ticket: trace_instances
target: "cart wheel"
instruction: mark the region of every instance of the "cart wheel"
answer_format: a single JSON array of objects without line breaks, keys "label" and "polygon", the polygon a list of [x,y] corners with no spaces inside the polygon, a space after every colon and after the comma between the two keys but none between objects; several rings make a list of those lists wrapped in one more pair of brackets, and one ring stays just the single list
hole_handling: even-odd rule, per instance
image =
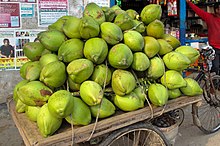
[{"label": "cart wheel", "polygon": [[[201,81],[200,85],[203,89],[203,97],[202,103],[199,107],[195,104],[193,104],[192,108],[193,120],[195,125],[202,131],[206,134],[214,133],[220,129],[220,90],[219,92],[220,84],[220,76],[216,76],[218,75],[214,76],[211,79],[214,85],[215,91],[212,87],[211,89],[211,85],[210,80],[206,79],[206,78]],[[215,95],[216,93],[216,97]]]},{"label": "cart wheel", "polygon": [[175,122],[176,120],[179,126],[183,123],[185,115],[184,116],[184,112],[183,109],[179,108],[177,109],[176,109],[170,112],[170,116],[174,119],[175,119]]},{"label": "cart wheel", "polygon": [[99,146],[114,146],[118,145],[123,146],[170,146],[170,145],[165,137],[161,131],[155,127],[150,123],[141,122],[143,123],[138,123],[115,131],[108,136]]}]

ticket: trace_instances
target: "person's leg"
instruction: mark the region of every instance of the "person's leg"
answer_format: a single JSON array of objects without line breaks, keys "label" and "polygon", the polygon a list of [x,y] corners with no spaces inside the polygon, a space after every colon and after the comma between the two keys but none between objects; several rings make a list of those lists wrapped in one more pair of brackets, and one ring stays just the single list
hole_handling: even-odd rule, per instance
[{"label": "person's leg", "polygon": [[216,72],[216,74],[220,75],[220,70],[219,72],[220,68],[219,70],[220,66],[220,49],[215,49],[215,52],[216,56],[214,60],[212,62],[212,67],[211,71],[214,72]]}]

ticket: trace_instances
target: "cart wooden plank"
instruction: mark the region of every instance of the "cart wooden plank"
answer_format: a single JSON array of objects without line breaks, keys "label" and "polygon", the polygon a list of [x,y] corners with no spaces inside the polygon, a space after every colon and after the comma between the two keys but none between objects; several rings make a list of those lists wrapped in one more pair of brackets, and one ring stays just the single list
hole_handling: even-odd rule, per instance
[{"label": "cart wooden plank", "polygon": [[[79,143],[85,141],[87,141],[91,134],[92,130],[94,127],[94,123],[90,124],[86,126],[73,126],[73,131],[70,125],[65,125],[60,128],[55,134],[49,137],[45,138],[41,136],[38,130],[36,123],[29,120],[24,113],[17,113],[15,109],[15,105],[13,101],[9,103],[9,109],[13,119],[24,141],[27,146],[39,146],[56,145],[60,145],[63,143],[67,144],[67,143],[71,144],[73,136],[73,143]],[[136,111],[128,112],[119,112],[113,116],[109,118],[103,119],[98,122],[96,129],[93,135],[93,139],[94,138],[113,131],[123,127],[128,126],[135,123],[149,119],[152,115],[149,107],[145,107]],[[162,112],[168,112],[175,109],[190,105],[196,103],[201,102],[201,97],[199,96],[187,97],[189,96],[183,96],[176,99],[169,100],[165,107],[159,107],[153,106],[153,117],[158,116],[162,114]]]}]

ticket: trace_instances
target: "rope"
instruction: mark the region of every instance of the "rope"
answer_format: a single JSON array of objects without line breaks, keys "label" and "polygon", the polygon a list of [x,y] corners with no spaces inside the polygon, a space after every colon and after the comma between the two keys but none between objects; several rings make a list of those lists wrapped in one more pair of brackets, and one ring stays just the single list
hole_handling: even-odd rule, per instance
[{"label": "rope", "polygon": [[75,137],[74,132],[72,121],[72,114],[70,115],[71,117],[71,146],[75,145],[74,144],[74,135]]},{"label": "rope", "polygon": [[[163,61],[162,62],[164,66],[164,83],[167,91],[168,93],[168,90],[166,80],[166,76],[165,65]],[[160,116],[164,113],[167,103],[166,103],[163,108],[160,114],[158,115]],[[160,58],[162,61],[162,57],[161,59],[160,55],[157,54],[158,58]]]},{"label": "rope", "polygon": [[[75,145],[74,144],[74,136],[75,138],[73,125],[72,116],[72,112],[70,116],[71,116],[71,146]],[[66,88],[68,92],[69,90],[69,83],[70,82],[66,81],[66,85],[67,87]]]},{"label": "rope", "polygon": [[[94,133],[98,122],[98,118],[100,113],[101,106],[102,106],[103,99],[102,97],[100,104],[99,103],[98,113],[97,113],[95,122],[92,132],[87,140],[88,141],[91,139]],[[104,82],[102,91],[104,92],[105,90],[106,83],[108,74],[108,71],[107,60],[105,61],[106,69],[106,74]],[[103,94],[104,97],[104,93]]]},{"label": "rope", "polygon": [[133,70],[132,68],[131,72],[132,70],[132,73],[134,76],[137,82],[139,87],[141,87],[142,93],[144,93],[145,97],[146,100],[150,109],[151,113],[151,120],[153,117],[153,112],[154,114],[153,109],[150,103],[150,102],[147,97],[147,96],[144,91],[141,85],[141,84],[138,79],[137,76]]}]

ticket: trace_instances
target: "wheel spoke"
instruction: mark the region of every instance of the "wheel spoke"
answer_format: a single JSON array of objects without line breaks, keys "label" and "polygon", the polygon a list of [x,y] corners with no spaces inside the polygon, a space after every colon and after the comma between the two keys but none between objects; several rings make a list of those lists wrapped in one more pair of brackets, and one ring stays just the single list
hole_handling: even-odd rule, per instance
[{"label": "wheel spoke", "polygon": [[[218,89],[220,85],[220,76],[217,75],[210,78],[205,78],[200,82],[200,86],[203,90],[203,96],[202,105],[198,107],[193,109],[197,111],[194,111],[197,115],[201,124],[202,125],[197,125],[203,132],[208,133],[212,133],[220,129],[220,108],[219,110],[220,104],[220,94],[218,90]],[[210,83],[213,82],[213,84]],[[211,86],[214,85],[214,87]]]}]

